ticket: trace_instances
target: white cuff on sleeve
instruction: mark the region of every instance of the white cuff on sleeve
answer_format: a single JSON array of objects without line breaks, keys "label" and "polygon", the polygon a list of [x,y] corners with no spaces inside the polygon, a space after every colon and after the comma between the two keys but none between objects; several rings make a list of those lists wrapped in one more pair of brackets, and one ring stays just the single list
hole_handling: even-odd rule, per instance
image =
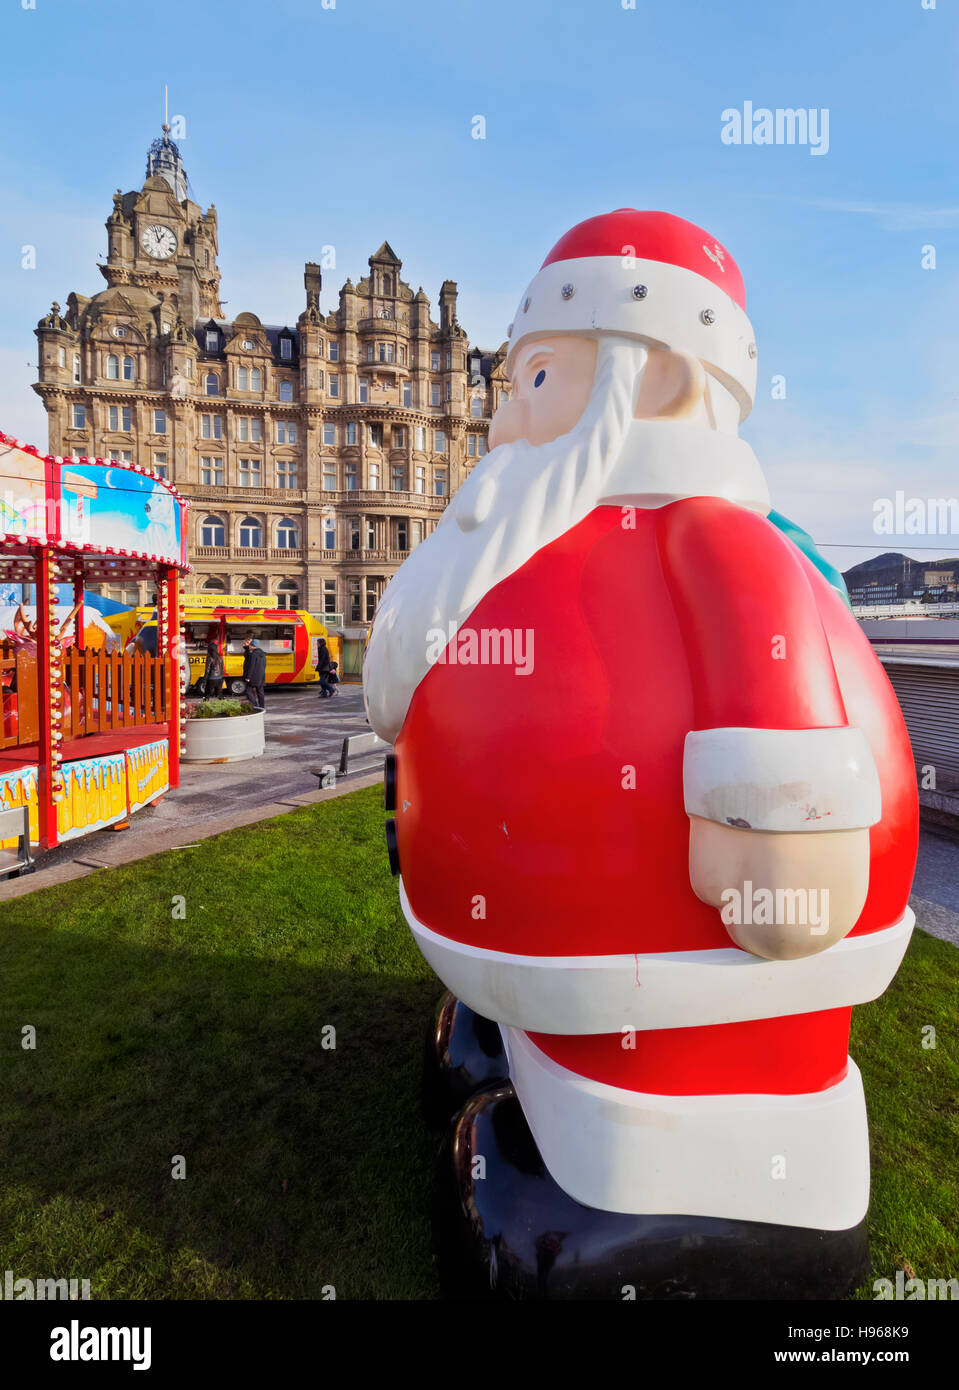
[{"label": "white cuff on sleeve", "polygon": [[849,727],[794,730],[747,728],[722,728],[691,732],[686,737],[684,753],[684,793],[686,814],[754,830],[790,832],[842,830],[870,827],[881,818],[881,802],[878,775],[872,754],[861,729]]}]

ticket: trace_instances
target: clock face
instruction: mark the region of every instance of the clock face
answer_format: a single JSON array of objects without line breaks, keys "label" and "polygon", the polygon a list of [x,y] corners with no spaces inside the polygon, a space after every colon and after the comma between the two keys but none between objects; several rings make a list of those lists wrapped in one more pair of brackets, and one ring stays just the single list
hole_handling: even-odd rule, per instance
[{"label": "clock face", "polygon": [[167,259],[173,255],[177,248],[177,241],[175,233],[167,226],[160,224],[154,224],[144,228],[140,237],[140,244],[145,253],[157,259]]}]

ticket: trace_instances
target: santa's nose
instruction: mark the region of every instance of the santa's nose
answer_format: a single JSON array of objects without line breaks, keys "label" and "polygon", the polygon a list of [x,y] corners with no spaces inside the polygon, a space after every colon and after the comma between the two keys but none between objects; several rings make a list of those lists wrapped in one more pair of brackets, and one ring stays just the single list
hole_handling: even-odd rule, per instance
[{"label": "santa's nose", "polygon": [[489,432],[489,448],[494,448],[503,443],[513,442],[528,436],[529,424],[529,401],[515,395],[498,408],[492,419]]}]

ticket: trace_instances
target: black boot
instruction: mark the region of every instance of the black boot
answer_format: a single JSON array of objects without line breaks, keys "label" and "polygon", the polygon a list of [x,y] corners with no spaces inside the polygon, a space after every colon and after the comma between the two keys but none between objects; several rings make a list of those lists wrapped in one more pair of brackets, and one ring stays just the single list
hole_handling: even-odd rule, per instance
[{"label": "black boot", "polygon": [[508,1077],[508,1065],[498,1025],[475,1012],[448,990],[440,1000],[426,1038],[423,1083],[423,1112],[428,1123],[434,1127],[445,1127],[469,1097],[479,1090],[505,1081]]},{"label": "black boot", "polygon": [[865,1223],[844,1231],[824,1231],[754,1222],[683,1215],[641,1216],[608,1212],[586,1207],[568,1196],[547,1173],[512,1086],[508,1084],[474,1095],[456,1119],[441,1158],[434,1221],[440,1275],[448,1298],[490,1296],[512,1299],[841,1299],[867,1276],[869,1265]]}]

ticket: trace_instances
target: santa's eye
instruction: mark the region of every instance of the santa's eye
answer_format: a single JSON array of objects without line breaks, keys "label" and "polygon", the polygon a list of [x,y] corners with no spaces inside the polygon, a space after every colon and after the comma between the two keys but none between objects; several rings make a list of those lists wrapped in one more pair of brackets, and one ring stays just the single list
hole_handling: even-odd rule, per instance
[{"label": "santa's eye", "polygon": [[542,384],[546,377],[546,373],[544,369],[541,369],[534,378],[533,384],[534,388],[538,388]]}]

